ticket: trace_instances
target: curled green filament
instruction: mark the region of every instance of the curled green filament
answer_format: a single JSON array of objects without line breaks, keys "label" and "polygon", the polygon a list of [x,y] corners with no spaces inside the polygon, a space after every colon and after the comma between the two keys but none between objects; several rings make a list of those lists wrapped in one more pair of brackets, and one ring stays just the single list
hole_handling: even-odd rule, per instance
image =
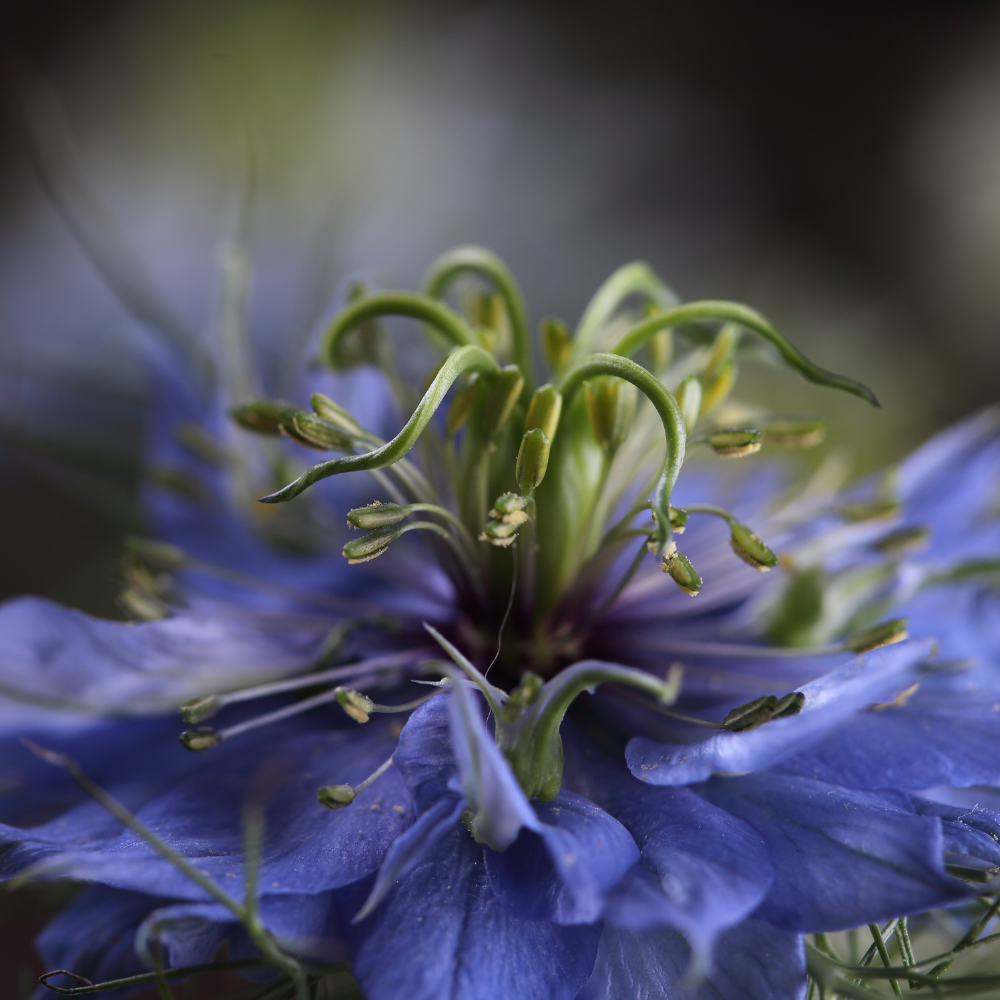
[{"label": "curled green filament", "polygon": [[391,465],[398,461],[413,447],[456,380],[465,372],[473,371],[488,375],[498,373],[499,367],[493,356],[480,347],[470,345],[456,348],[450,353],[404,427],[396,436],[384,445],[372,451],[314,464],[292,483],[277,492],[261,498],[261,502],[276,503],[290,500],[318,481],[333,475],[353,471],[377,469]]},{"label": "curled green filament", "polygon": [[661,331],[700,321],[731,322],[755,333],[773,345],[787,365],[809,381],[820,386],[842,390],[865,400],[876,407],[880,405],[874,393],[861,382],[829,371],[813,363],[799,351],[760,314],[747,306],[727,301],[706,300],[688,303],[650,317],[636,325],[624,335],[612,349],[613,354],[628,358]]},{"label": "curled green filament", "polygon": [[657,556],[662,558],[671,536],[669,509],[670,496],[684,461],[687,433],[685,420],[675,399],[659,380],[643,367],[630,359],[611,354],[595,354],[574,365],[564,376],[559,387],[564,399],[568,401],[587,380],[601,376],[613,375],[630,382],[650,400],[661,419],[666,439],[666,455],[662,472],[654,492],[652,508],[657,518],[658,529]]}]

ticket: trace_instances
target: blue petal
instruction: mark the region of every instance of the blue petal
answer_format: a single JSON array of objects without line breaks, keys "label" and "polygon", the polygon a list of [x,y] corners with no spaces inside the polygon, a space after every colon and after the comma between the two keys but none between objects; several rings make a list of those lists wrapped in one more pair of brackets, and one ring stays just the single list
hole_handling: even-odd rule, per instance
[{"label": "blue petal", "polygon": [[[135,953],[135,931],[149,913],[163,901],[141,893],[123,892],[99,885],[86,890],[74,899],[39,935],[35,943],[46,969],[65,969],[97,982],[148,972]],[[80,986],[79,982],[54,977],[52,985],[64,987]],[[107,996],[121,996],[123,992],[118,991]]]},{"label": "blue petal", "polygon": [[[266,836],[261,860],[260,887],[261,894],[316,893],[354,881],[377,868],[393,840],[412,822],[410,801],[400,775],[392,767],[346,808],[331,813],[316,802],[316,787],[334,780],[358,783],[392,752],[393,740],[390,724],[373,722],[362,731],[307,734],[279,743],[277,748],[225,744],[209,752],[199,773],[149,802],[136,815],[164,840],[237,898],[243,892],[243,840],[240,809],[249,788],[265,774],[280,775],[280,786],[267,802]],[[130,831],[109,830],[107,818],[97,804],[88,804],[43,826],[28,830],[0,826],[0,841],[10,845],[0,864],[7,877],[32,862],[49,862],[62,874],[181,899],[205,899],[203,891]]]},{"label": "blue petal", "polygon": [[691,968],[691,953],[684,939],[671,929],[634,933],[605,925],[593,975],[577,1000],[720,1000],[798,1000],[805,995],[806,971],[801,937],[778,929],[762,921],[749,919],[731,928],[723,934],[716,963],[707,977],[698,977]]},{"label": "blue petal", "polygon": [[945,851],[985,862],[993,866],[1000,865],[1000,814],[977,806],[969,808],[936,802],[914,796],[912,802],[920,815],[940,817],[942,824]]},{"label": "blue petal", "polygon": [[591,923],[602,916],[606,894],[638,859],[639,852],[631,835],[620,823],[586,798],[564,790],[551,802],[534,804],[539,821],[534,831],[524,830],[516,842],[503,853],[484,851],[486,869],[492,890],[518,915],[531,919],[548,918],[559,924]]},{"label": "blue petal", "polygon": [[751,731],[742,733],[720,732],[704,741],[672,747],[640,736],[631,740],[627,749],[627,759],[631,772],[641,780],[655,785],[683,785],[703,781],[714,773],[740,774],[764,768],[817,741],[858,711],[873,703],[889,701],[916,677],[915,667],[930,653],[930,642],[901,644],[860,656],[804,686],[805,703],[800,713],[793,717],[775,720]]},{"label": "blue petal", "polygon": [[443,796],[449,794],[458,773],[457,763],[452,750],[451,741],[449,706],[445,697],[434,697],[412,713],[401,733],[393,759],[413,799],[417,816],[428,809]]},{"label": "blue petal", "polygon": [[539,823],[510,767],[484,723],[476,695],[460,679],[447,699],[450,721],[450,734],[454,755],[458,764],[461,790],[473,815],[472,826],[478,839],[498,851],[505,850],[517,837],[522,827],[537,830]]},{"label": "blue petal", "polygon": [[215,615],[210,617],[184,615],[159,621],[133,624],[100,620],[44,599],[24,597],[0,605],[0,663],[2,667],[0,730],[23,730],[26,721],[23,701],[50,709],[63,708],[77,712],[137,715],[174,710],[184,701],[197,696],[244,687],[300,670],[314,660],[329,628],[329,622],[282,616]]},{"label": "blue petal", "polygon": [[452,828],[458,821],[466,805],[465,800],[457,796],[444,796],[419,817],[413,825],[393,842],[380,868],[372,889],[363,906],[354,919],[359,921],[375,910],[390,891],[395,883],[419,864],[427,854]]},{"label": "blue petal", "polygon": [[482,859],[483,850],[458,826],[435,847],[376,912],[356,928],[358,946],[352,968],[368,1000],[494,1000],[498,997],[516,997],[520,1000],[573,1000],[592,970],[600,932],[599,926],[564,927],[545,921],[523,920],[513,915],[491,890]]},{"label": "blue petal", "polygon": [[653,787],[633,779],[623,766],[590,759],[579,768],[578,782],[583,781],[588,795],[607,809],[633,834],[641,850],[641,862],[615,890],[606,910],[606,920],[624,929],[640,931],[668,925],[681,931],[707,966],[714,941],[723,930],[743,920],[760,904],[771,884],[774,872],[769,853],[760,834],[745,822],[699,797],[687,788]]},{"label": "blue petal", "polygon": [[913,913],[968,897],[972,891],[944,872],[941,823],[937,818],[918,816],[907,798],[895,792],[880,793],[852,790],[771,771],[737,779],[714,779],[705,786],[704,794],[711,801],[752,825],[766,840],[775,868],[774,884],[756,915],[790,931],[813,932],[844,929],[896,916]]}]

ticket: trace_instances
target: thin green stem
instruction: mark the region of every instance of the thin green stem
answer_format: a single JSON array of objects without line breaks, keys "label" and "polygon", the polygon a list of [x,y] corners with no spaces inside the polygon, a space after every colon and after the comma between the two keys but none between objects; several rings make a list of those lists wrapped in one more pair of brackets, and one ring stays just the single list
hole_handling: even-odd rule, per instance
[{"label": "thin green stem", "polygon": [[[391,756],[372,773],[372,774],[353,789],[356,796],[361,793],[386,773],[393,763],[393,757]],[[421,704],[428,699],[424,698],[417,704]]]},{"label": "thin green stem", "polygon": [[637,261],[625,265],[614,272],[597,291],[586,308],[575,333],[570,362],[576,361],[591,352],[601,331],[629,297],[638,296],[661,308],[669,308],[677,304],[678,298],[669,287],[645,262]]},{"label": "thin green stem", "polygon": [[493,252],[477,246],[463,246],[443,254],[432,265],[424,281],[424,289],[427,295],[435,299],[442,298],[453,281],[462,274],[471,273],[487,280],[496,287],[504,301],[511,325],[513,361],[525,376],[521,399],[527,402],[533,391],[533,360],[530,339],[530,330],[525,302],[515,277],[505,263]]},{"label": "thin green stem", "polygon": [[663,470],[655,490],[652,505],[657,517],[658,529],[658,557],[662,556],[670,540],[669,498],[684,461],[687,432],[684,418],[674,397],[648,370],[629,359],[610,354],[595,354],[574,365],[562,378],[559,385],[564,401],[564,411],[568,411],[573,394],[589,379],[603,375],[612,375],[624,379],[632,384],[649,399],[660,417],[666,440],[666,458]]},{"label": "thin green stem", "polygon": [[[67,996],[83,996],[105,991],[155,983],[158,975],[156,971],[119,979],[77,987],[56,987],[46,981],[48,977],[63,974],[60,970],[45,973],[40,979],[41,984],[47,989],[57,994]],[[262,967],[265,963],[260,959],[243,959],[164,969],[162,976],[166,979],[182,978],[208,972],[220,972]]]},{"label": "thin green stem", "polygon": [[403,316],[413,318],[431,326],[457,347],[476,344],[475,334],[464,320],[452,310],[425,295],[406,292],[383,292],[366,296],[351,304],[335,316],[325,331],[320,347],[320,359],[330,367],[334,369],[339,341],[357,326],[369,320],[387,316]]},{"label": "thin green stem", "polygon": [[[878,924],[874,923],[868,925],[876,947],[884,966],[888,969],[892,965]],[[901,990],[896,979],[890,978],[889,982],[894,994],[901,997]]]},{"label": "thin green stem", "polygon": [[274,503],[290,500],[321,479],[341,473],[385,467],[396,463],[413,447],[456,380],[467,370],[489,375],[497,373],[499,369],[496,360],[482,348],[472,345],[455,348],[448,356],[403,429],[391,440],[381,447],[369,452],[316,463],[290,484],[277,492],[261,498],[261,502]]},{"label": "thin green stem", "polygon": [[496,720],[496,730],[498,740],[502,724],[501,703],[507,696],[501,691],[493,686],[473,664],[452,644],[435,629],[425,622],[424,627],[428,632],[448,654],[451,659],[460,667],[482,692]]},{"label": "thin green stem", "polygon": [[758,335],[774,346],[787,366],[796,371],[807,380],[821,386],[843,390],[865,400],[874,406],[879,406],[878,400],[870,389],[862,383],[827,370],[813,363],[800,352],[761,315],[749,307],[733,302],[707,300],[688,303],[642,321],[625,334],[612,349],[611,353],[626,357],[630,356],[660,331],[700,321],[732,322]]}]

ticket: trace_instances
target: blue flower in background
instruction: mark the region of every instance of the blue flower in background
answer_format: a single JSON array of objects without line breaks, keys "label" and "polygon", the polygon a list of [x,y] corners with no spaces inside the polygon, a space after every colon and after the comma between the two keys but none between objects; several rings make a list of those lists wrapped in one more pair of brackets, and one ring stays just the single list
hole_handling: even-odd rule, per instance
[{"label": "blue flower in background", "polygon": [[[464,998],[801,997],[813,978],[839,975],[831,958],[803,936],[874,924],[975,898],[1000,861],[1000,814],[964,804],[959,788],[1000,784],[1000,413],[990,410],[939,436],[886,475],[842,496],[815,481],[793,492],[774,466],[722,468],[763,448],[807,447],[823,439],[821,421],[769,414],[732,399],[740,352],[762,344],[807,380],[875,402],[865,386],[814,366],[754,311],[728,302],[683,303],[643,264],[622,267],[597,292],[575,332],[547,319],[539,345],[551,381],[535,385],[536,349],[515,279],[490,252],[462,247],[434,263],[422,293],[375,293],[357,286],[319,347],[328,373],[310,372],[300,387],[311,408],[265,398],[244,339],[239,252],[232,248],[215,379],[147,344],[156,400],[149,428],[147,508],[155,541],[134,539],[126,556],[123,604],[139,622],[109,623],[30,597],[0,607],[1,874],[90,882],[39,939],[46,964],[98,982],[222,961],[270,984],[261,997],[322,995],[355,980],[369,1000]],[[438,355],[429,372],[381,327],[395,315],[418,321]],[[336,454],[306,467],[309,448]],[[893,924],[905,954],[906,921]]]}]

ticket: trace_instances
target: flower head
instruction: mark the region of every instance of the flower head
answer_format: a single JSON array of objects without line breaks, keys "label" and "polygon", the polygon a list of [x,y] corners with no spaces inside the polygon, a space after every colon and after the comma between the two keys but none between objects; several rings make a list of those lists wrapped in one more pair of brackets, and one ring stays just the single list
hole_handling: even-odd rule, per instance
[{"label": "flower head", "polygon": [[[204,399],[167,355],[153,352],[162,401],[150,458],[160,473],[148,500],[162,540],[133,542],[126,556],[125,604],[143,623],[102,623],[30,598],[0,608],[3,690],[32,707],[2,709],[6,734],[35,742],[11,751],[17,791],[4,802],[2,873],[58,875],[95,883],[42,937],[47,961],[90,978],[142,974],[143,963],[178,968],[207,961],[226,943],[230,961],[256,963],[301,992],[347,962],[369,999],[695,995],[800,997],[806,980],[803,935],[873,923],[968,899],[977,890],[953,875],[999,864],[1000,817],[982,809],[963,814],[927,789],[1000,782],[1000,672],[995,575],[1000,565],[1000,417],[989,411],[933,441],[886,477],[845,498],[814,490],[780,498],[770,468],[723,479],[711,463],[820,442],[823,422],[763,413],[752,428],[726,415],[744,342],[763,339],[780,362],[813,383],[876,402],[865,385],[815,366],[753,309],[722,301],[682,303],[645,264],[622,267],[598,290],[574,333],[555,319],[541,325],[548,382],[536,384],[536,348],[516,280],[493,253],[466,246],[435,262],[420,293],[355,290],[324,332],[319,358],[336,373],[303,405],[240,395],[252,379],[223,379],[220,394]],[[439,356],[431,371],[411,378],[381,324],[392,316],[416,320]],[[409,416],[398,433],[386,435],[387,384]],[[301,469],[306,450],[333,453]],[[684,466],[699,444],[707,461]]]}]

